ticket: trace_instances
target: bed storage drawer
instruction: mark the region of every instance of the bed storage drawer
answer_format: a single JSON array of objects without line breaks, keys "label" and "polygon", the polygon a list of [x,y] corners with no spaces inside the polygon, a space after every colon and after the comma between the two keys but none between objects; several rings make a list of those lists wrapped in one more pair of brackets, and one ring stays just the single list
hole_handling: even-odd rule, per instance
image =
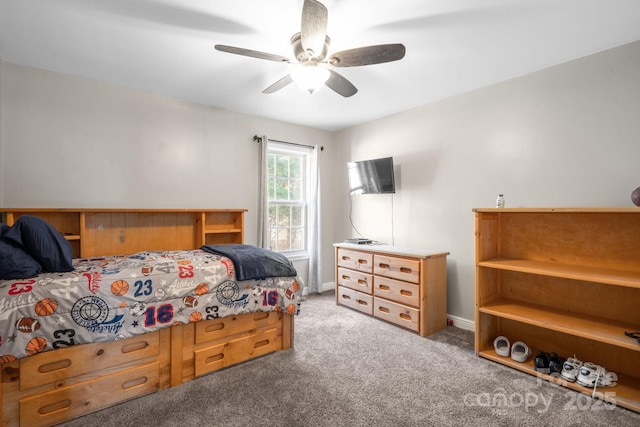
[{"label": "bed storage drawer", "polygon": [[373,297],[353,290],[345,287],[339,286],[338,289],[338,303],[370,315],[373,315]]},{"label": "bed storage drawer", "polygon": [[240,333],[270,326],[276,325],[281,321],[282,313],[276,312],[257,312],[249,315],[233,316],[203,321],[195,323],[195,345]]},{"label": "bed storage drawer", "polygon": [[375,254],[374,259],[374,274],[377,275],[393,278],[417,284],[420,283],[420,262],[417,260],[403,258],[379,254]]},{"label": "bed storage drawer", "polygon": [[338,261],[337,259],[338,266],[344,267],[369,273],[373,273],[373,254],[369,253],[339,248],[337,254]]},{"label": "bed storage drawer", "polygon": [[278,329],[276,327],[251,335],[241,336],[236,339],[210,346],[198,349],[194,351],[195,361],[195,375],[198,376],[247,360],[275,351],[279,349],[278,338]]},{"label": "bed storage drawer", "polygon": [[374,295],[403,304],[415,307],[419,307],[419,287],[418,285],[384,277],[376,276],[374,278]]},{"label": "bed storage drawer", "polygon": [[373,286],[373,277],[372,275],[340,267],[338,270],[338,285],[344,286],[368,294],[372,294]]},{"label": "bed storage drawer", "polygon": [[159,390],[159,364],[154,362],[92,380],[57,389],[25,398],[19,400],[20,425],[32,427],[51,425],[92,411],[107,407],[118,402]]},{"label": "bed storage drawer", "polygon": [[58,387],[65,384],[66,380],[88,373],[102,370],[149,357],[159,355],[159,331],[158,331],[127,339],[101,343],[80,345],[34,355],[20,360],[20,390],[26,390],[38,386],[56,382]]},{"label": "bed storage drawer", "polygon": [[374,311],[373,316],[388,321],[397,325],[417,332],[419,328],[419,310],[379,298],[374,298]]}]

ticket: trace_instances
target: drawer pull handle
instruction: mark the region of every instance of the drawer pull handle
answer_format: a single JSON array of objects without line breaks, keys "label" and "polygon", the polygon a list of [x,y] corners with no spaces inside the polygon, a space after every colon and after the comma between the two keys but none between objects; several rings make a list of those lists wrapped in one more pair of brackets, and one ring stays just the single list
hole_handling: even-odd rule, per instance
[{"label": "drawer pull handle", "polygon": [[379,312],[380,311],[384,313],[388,313],[387,314],[390,312],[388,308],[380,306],[379,308]]},{"label": "drawer pull handle", "polygon": [[390,287],[386,285],[380,284],[379,287],[379,289],[385,291],[389,291],[390,289]]},{"label": "drawer pull handle", "polygon": [[60,401],[49,404],[41,407],[38,411],[40,415],[46,415],[53,412],[62,410],[66,409],[70,407],[72,403],[72,401],[68,399],[65,399]]},{"label": "drawer pull handle", "polygon": [[400,289],[400,293],[401,295],[410,297],[413,296],[413,293],[410,291],[402,289],[401,291]]},{"label": "drawer pull handle", "polygon": [[343,294],[341,295],[342,299],[349,300],[352,298],[349,295]]},{"label": "drawer pull handle", "polygon": [[351,258],[347,256],[342,256],[342,260],[345,261],[349,261]]},{"label": "drawer pull handle", "polygon": [[360,279],[356,282],[359,284],[363,285],[367,285],[367,280],[365,279]]},{"label": "drawer pull handle", "polygon": [[262,340],[255,343],[253,347],[256,349],[267,346],[269,344],[269,340],[267,339],[263,340]]},{"label": "drawer pull handle", "polygon": [[379,263],[379,267],[383,269],[390,269],[390,268],[389,264],[383,263]]},{"label": "drawer pull handle", "polygon": [[399,316],[401,318],[405,320],[411,321],[411,316],[408,314],[404,313],[400,313]]},{"label": "drawer pull handle", "polygon": [[208,332],[213,332],[221,330],[225,328],[225,324],[222,322],[218,322],[216,323],[210,324],[205,328],[205,332],[210,333]]},{"label": "drawer pull handle", "polygon": [[47,373],[55,371],[64,369],[68,367],[72,364],[71,360],[67,359],[63,359],[42,365],[37,368],[40,373]]},{"label": "drawer pull handle", "polygon": [[258,321],[261,320],[265,319],[265,318],[269,317],[269,312],[259,312],[254,315],[254,320]]},{"label": "drawer pull handle", "polygon": [[125,390],[138,386],[139,386],[148,382],[148,377],[144,376],[141,377],[129,380],[123,383],[121,386],[122,389]]},{"label": "drawer pull handle", "polygon": [[[142,350],[148,347],[149,343],[145,341],[139,341],[139,342],[128,344],[124,346],[121,348],[121,352],[125,354],[133,352]],[[99,352],[99,355],[103,354]]]},{"label": "drawer pull handle", "polygon": [[351,277],[347,275],[342,275],[342,279],[345,280],[351,280]]},{"label": "drawer pull handle", "polygon": [[358,259],[358,264],[364,265],[368,264],[368,261],[364,259]]},{"label": "drawer pull handle", "polygon": [[210,356],[205,359],[205,363],[208,364],[216,362],[223,359],[224,357],[224,353],[220,353]]},{"label": "drawer pull handle", "polygon": [[356,300],[359,305],[367,306],[368,305],[366,301],[358,299],[359,300]]},{"label": "drawer pull handle", "polygon": [[407,274],[412,274],[413,270],[410,268],[405,267],[401,267],[400,270],[400,272]]}]

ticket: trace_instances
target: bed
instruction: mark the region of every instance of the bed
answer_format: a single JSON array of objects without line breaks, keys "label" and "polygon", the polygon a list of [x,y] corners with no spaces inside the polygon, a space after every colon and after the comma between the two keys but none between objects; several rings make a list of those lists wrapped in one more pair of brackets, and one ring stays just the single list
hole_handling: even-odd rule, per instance
[{"label": "bed", "polygon": [[[271,352],[291,348],[293,344],[293,319],[299,309],[300,281],[294,272],[275,262],[279,269],[252,268],[272,265],[273,257],[255,262],[261,251],[243,244],[243,210],[86,210],[24,209],[5,211],[7,225],[25,216],[36,216],[48,222],[70,242],[73,253],[73,269],[65,272],[43,272],[32,278],[0,281],[0,358],[2,370],[2,426],[46,426],[168,387],[174,387],[200,376]],[[236,255],[250,253],[252,263],[243,265]]]}]

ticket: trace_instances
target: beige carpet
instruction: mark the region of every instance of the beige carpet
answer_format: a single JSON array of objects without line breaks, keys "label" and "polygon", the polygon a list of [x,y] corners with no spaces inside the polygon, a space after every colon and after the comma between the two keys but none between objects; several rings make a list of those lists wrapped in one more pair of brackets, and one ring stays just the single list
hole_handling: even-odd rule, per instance
[{"label": "beige carpet", "polygon": [[550,426],[640,426],[640,414],[607,404],[495,363],[475,357],[473,350],[473,333],[452,326],[426,339],[346,308],[335,306],[333,293],[309,296],[302,304],[301,314],[296,319],[295,348],[267,356],[205,376],[174,389],[166,390],[67,422],[63,426],[239,426]]}]

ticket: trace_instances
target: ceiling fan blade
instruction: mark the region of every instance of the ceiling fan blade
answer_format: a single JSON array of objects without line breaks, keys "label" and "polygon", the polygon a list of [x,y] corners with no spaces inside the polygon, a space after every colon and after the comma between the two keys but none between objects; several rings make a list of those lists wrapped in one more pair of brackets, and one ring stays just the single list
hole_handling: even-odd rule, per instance
[{"label": "ceiling fan blade", "polygon": [[315,0],[305,0],[302,11],[301,28],[301,44],[305,51],[308,52],[310,57],[314,57],[323,51],[327,30],[328,11],[324,5]]},{"label": "ceiling fan blade", "polygon": [[347,67],[369,65],[395,61],[402,59],[405,55],[405,46],[402,44],[387,44],[383,45],[376,45],[351,49],[332,54],[328,61],[329,64],[338,67]]},{"label": "ceiling fan blade", "polygon": [[224,52],[245,56],[261,59],[274,61],[279,62],[288,62],[292,61],[289,58],[278,55],[257,51],[224,45],[215,45],[215,49]]},{"label": "ceiling fan blade", "polygon": [[337,93],[345,97],[349,97],[353,95],[358,91],[356,87],[348,80],[333,70],[328,70],[330,71],[330,75],[329,79],[325,83],[325,85]]},{"label": "ceiling fan blade", "polygon": [[267,94],[273,93],[283,88],[292,82],[293,82],[291,75],[287,75],[276,82],[264,90],[263,91],[262,93]]}]

